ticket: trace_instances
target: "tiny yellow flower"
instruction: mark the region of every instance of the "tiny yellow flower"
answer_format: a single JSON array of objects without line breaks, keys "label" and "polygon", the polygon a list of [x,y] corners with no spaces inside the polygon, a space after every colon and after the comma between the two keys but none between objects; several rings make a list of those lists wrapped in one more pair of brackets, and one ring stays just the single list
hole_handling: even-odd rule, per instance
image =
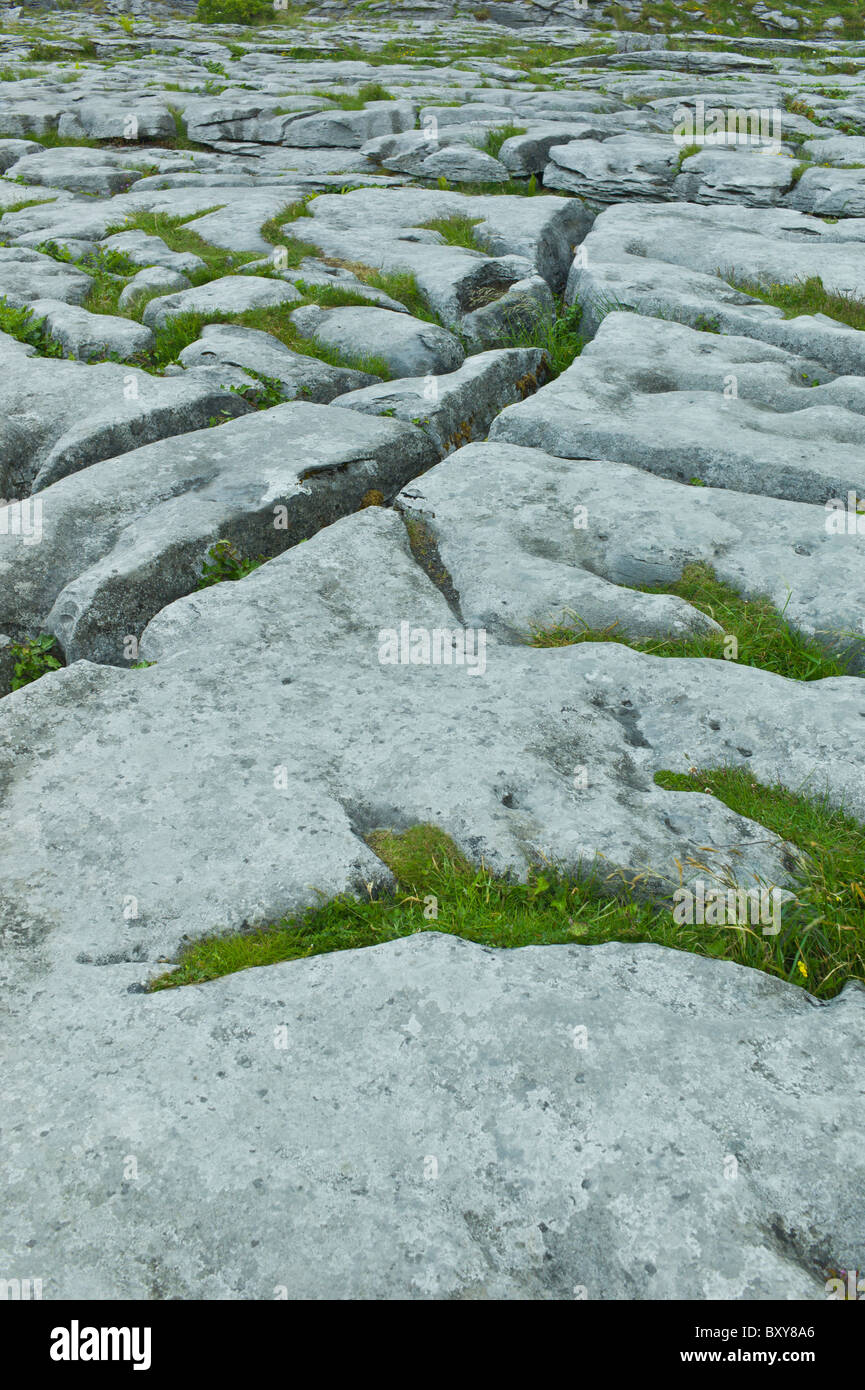
[{"label": "tiny yellow flower", "polygon": [[799,971],[803,976],[807,978],[808,974],[808,970],[806,965],[800,960],[798,963],[798,967]]}]

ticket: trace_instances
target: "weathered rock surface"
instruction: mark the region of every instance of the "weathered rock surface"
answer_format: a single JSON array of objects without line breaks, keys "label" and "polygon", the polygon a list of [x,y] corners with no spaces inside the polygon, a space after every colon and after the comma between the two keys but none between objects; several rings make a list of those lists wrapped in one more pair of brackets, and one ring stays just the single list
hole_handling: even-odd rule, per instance
[{"label": "weathered rock surface", "polygon": [[568,279],[564,301],[581,305],[581,332],[592,335],[610,306],[679,320],[697,328],[712,328],[723,333],[748,336],[808,357],[839,374],[865,374],[865,342],[861,333],[821,314],[785,319],[782,310],[752,298],[728,283],[786,284],[820,275],[827,291],[856,296],[865,294],[865,273],[861,245],[865,238],[865,219],[831,225],[796,212],[718,207],[711,208],[627,203],[604,210],[579,248]]},{"label": "weathered rock surface", "polygon": [[[393,886],[365,838],[372,828],[440,825],[473,861],[521,876],[539,859],[665,900],[684,875],[792,886],[794,850],[708,794],[664,791],[657,771],[734,765],[865,816],[865,685],[859,675],[800,683],[728,660],[656,659],[611,641],[540,650],[524,640],[533,624],[614,625],[623,639],[721,630],[683,599],[641,591],[701,560],[744,595],[768,595],[796,628],[865,669],[864,333],[821,314],[787,318],[761,296],[818,276],[829,293],[865,299],[865,62],[844,18],[757,5],[747,17],[762,38],[706,35],[691,9],[640,34],[641,3],[494,0],[475,15],[449,0],[390,5],[327,0],[257,28],[188,27],[195,0],[105,0],[106,19],[41,7],[32,50],[27,10],[0,40],[0,300],[0,551],[0,950],[5,1198],[0,1233],[0,1281],[43,1277],[45,1298],[823,1299],[829,1270],[865,1268],[859,1073],[865,991],[853,983],[828,1004],[766,975],[677,951],[626,945],[487,951],[439,934],[237,974],[207,986],[149,996],[144,988],[189,938],[269,922],[325,898]],[[395,381],[332,365],[227,319],[263,304],[354,357],[385,357]],[[70,664],[10,694],[15,640],[55,633]],[[207,548],[223,537],[263,564],[242,581],[196,590]],[[211,320],[196,339],[176,322],[148,359],[155,332],[188,310]],[[551,383],[577,332],[594,341]],[[62,351],[132,359],[95,365],[53,358]],[[404,661],[381,660],[390,635],[405,634]]]},{"label": "weathered rock surface", "polygon": [[132,277],[121,293],[118,299],[118,308],[125,309],[133,305],[135,301],[143,295],[159,291],[163,294],[177,292],[191,287],[191,282],[184,274],[157,265],[144,268]]},{"label": "weathered rock surface", "polygon": [[678,166],[678,151],[671,137],[625,134],[603,141],[581,140],[551,147],[549,151],[550,160],[544,171],[544,186],[573,193],[596,204],[608,204],[632,197],[669,197]]},{"label": "weathered rock surface", "polygon": [[250,410],[244,399],[211,381],[178,378],[160,379],[132,367],[109,363],[95,364],[49,360],[34,355],[22,344],[0,333],[0,404],[0,497],[19,498],[102,459],[113,458],[150,441],[204,428],[212,417],[222,414],[241,415]]},{"label": "weathered rock surface", "polygon": [[225,276],[202,285],[150,300],[143,311],[143,322],[150,327],[159,329],[172,319],[188,313],[217,313],[232,314],[260,308],[267,308],[299,301],[302,297],[294,286],[266,277],[247,275],[243,276]]},{"label": "weathered rock surface", "polygon": [[492,421],[503,407],[532,393],[547,379],[548,371],[543,350],[533,348],[490,351],[472,355],[455,371],[444,375],[408,378],[349,391],[335,399],[335,405],[378,415],[386,414],[418,426],[433,440],[439,453],[444,456],[479,436],[485,436]]},{"label": "weathered rock surface", "polygon": [[90,312],[84,308],[52,299],[40,299],[30,302],[34,320],[43,320],[46,330],[63,348],[65,356],[86,361],[96,357],[109,357],[124,361],[151,348],[154,341],[153,335],[149,329],[127,318]]},{"label": "weathered rock surface", "polygon": [[711,486],[823,505],[861,486],[860,441],[865,410],[865,379],[849,376],[811,385],[821,369],[807,360],[750,339],[698,332],[679,324],[615,312],[605,318],[592,342],[560,377],[527,401],[507,408],[492,424],[490,439],[538,448],[564,457],[615,459],[685,483],[694,478]]},{"label": "weathered rock surface", "polygon": [[602,630],[612,626],[623,639],[717,631],[717,625],[679,597],[640,593],[637,586],[671,583],[680,578],[684,566],[697,560],[711,566],[719,577],[750,598],[768,595],[795,628],[852,658],[852,669],[864,669],[865,519],[861,534],[837,529],[823,507],[674,482],[626,464],[557,458],[537,450],[498,443],[471,444],[406,487],[396,502],[401,511],[422,521],[457,592],[464,621],[518,638],[556,622]]},{"label": "weathered rock surface", "polygon": [[396,377],[452,371],[462,364],[465,354],[458,339],[445,329],[412,316],[374,307],[346,307],[324,310],[314,304],[292,311],[291,320],[300,333],[345,355],[356,358],[370,357],[383,359]]},{"label": "weathered rock surface", "polygon": [[143,268],[159,267],[183,274],[203,269],[205,264],[202,258],[192,253],[173,252],[160,237],[139,231],[129,231],[115,234],[102,239],[100,245],[106,250],[122,253],[130,262]]},{"label": "weathered rock surface", "polygon": [[806,170],[784,201],[790,206],[822,216],[861,218],[865,215],[865,169],[827,169],[817,167]]},{"label": "weathered rock surface", "polygon": [[9,631],[47,630],[55,634],[69,662],[82,658],[116,664],[129,661],[127,637],[138,639],[149,620],[165,605],[195,589],[210,546],[221,538],[231,539],[245,556],[273,556],[357,507],[371,488],[390,496],[437,458],[429,440],[413,426],[298,402],[253,414],[214,430],[204,429],[135,449],[78,472],[33,497],[44,517],[41,544],[28,546],[21,537],[0,533],[0,611]]},{"label": "weathered rock surface", "polygon": [[316,114],[294,117],[283,133],[284,143],[291,146],[314,148],[333,146],[358,148],[366,141],[376,136],[413,128],[416,112],[411,103],[403,101],[371,102],[361,111],[321,111]]},{"label": "weathered rock surface", "polygon": [[299,396],[316,403],[326,404],[341,394],[369,387],[381,379],[372,374],[333,365],[291,350],[271,334],[237,325],[210,324],[204,327],[200,338],[181,351],[179,359],[184,367],[219,367],[224,364],[245,369],[278,382],[287,401]]},{"label": "weathered rock surface", "polygon": [[20,307],[39,299],[59,300],[71,304],[81,304],[92,288],[92,278],[84,272],[68,264],[56,261],[48,255],[24,248],[3,246],[0,250],[0,295],[11,305]]},{"label": "weathered rock surface", "polygon": [[[822,1009],[795,987],[734,966],[646,945],[566,946],[495,952],[434,932],[358,952],[342,952],[233,975],[208,985],[149,996],[125,993],[143,977],[142,964],[68,965],[62,987],[53,978],[36,1003],[14,1001],[15,1044],[3,1060],[10,1169],[0,1255],[10,1273],[46,1270],[44,1298],[313,1299],[823,1299],[825,1265],[855,1268],[862,1244],[860,1132],[849,1100],[861,1084],[855,1060],[865,1036],[863,996],[854,986]],[[57,1055],[36,1040],[64,1017],[63,1088],[57,1089]],[[139,1182],[124,1182],[124,1160],[137,1158]],[[29,1176],[40,1172],[39,1203],[33,1203]],[[738,1180],[725,1178],[731,1154],[738,1160]]]},{"label": "weathered rock surface", "polygon": [[[386,878],[358,833],[377,825],[434,821],[475,859],[520,872],[541,852],[575,871],[604,856],[604,874],[646,875],[658,885],[679,883],[677,863],[704,862],[710,846],[718,873],[785,883],[788,859],[780,841],[709,796],[664,791],[651,780],[657,768],[745,764],[756,777],[799,785],[818,768],[828,795],[860,815],[864,810],[861,741],[865,686],[853,677],[804,684],[729,663],[651,658],[613,644],[544,651],[489,641],[481,668],[455,664],[381,664],[381,632],[401,625],[453,631],[460,623],[413,559],[401,520],[375,506],[335,524],[237,583],[219,585],[165,607],[143,635],[141,657],[158,663],[148,671],[124,671],[77,661],[0,703],[7,822],[32,826],[26,861],[10,836],[0,837],[3,926],[15,940],[38,942],[45,961],[130,954],[144,962],[176,948],[180,937],[272,919],[317,897]],[[74,831],[83,796],[106,830],[80,856]],[[345,427],[389,432],[404,449],[407,426],[340,411]],[[309,714],[342,690],[339,721],[320,723]],[[573,790],[573,764],[589,768],[588,794]],[[139,901],[132,927],[121,911],[129,894]],[[279,407],[331,417],[334,407]],[[231,768],[232,817],[226,818],[223,797]],[[101,757],[91,757],[97,730]]]},{"label": "weathered rock surface", "polygon": [[[534,199],[505,195],[466,195],[426,189],[361,189],[342,195],[321,195],[309,204],[313,217],[302,222],[302,236],[328,254],[369,264],[383,270],[408,270],[414,273],[422,290],[446,323],[454,323],[468,306],[463,302],[474,283],[491,283],[495,276],[510,283],[536,270],[556,292],[563,287],[575,246],[590,226],[591,216],[578,200],[547,197]],[[419,235],[417,229],[430,220],[461,215],[476,221],[473,233],[490,258],[478,265],[479,253],[462,247],[441,245],[433,234]],[[523,268],[497,270],[498,263],[509,257],[520,258]]]},{"label": "weathered rock surface", "polygon": [[791,155],[741,152],[733,149],[704,149],[681,162],[681,174],[675,183],[675,191],[683,198],[706,204],[720,203],[762,207],[774,206],[793,187],[795,163]]}]

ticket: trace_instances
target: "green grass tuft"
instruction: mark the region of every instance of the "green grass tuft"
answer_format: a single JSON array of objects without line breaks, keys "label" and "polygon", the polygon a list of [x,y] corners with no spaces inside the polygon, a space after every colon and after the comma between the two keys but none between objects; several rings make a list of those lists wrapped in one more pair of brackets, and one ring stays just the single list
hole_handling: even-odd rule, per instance
[{"label": "green grass tuft", "polygon": [[474,229],[484,218],[472,218],[462,214],[455,214],[450,216],[434,218],[418,226],[424,229],[433,230],[441,235],[445,243],[452,246],[459,246],[478,251],[485,250]]},{"label": "green grass tuft", "polygon": [[477,147],[494,158],[498,159],[502,146],[507,139],[526,133],[525,128],[512,124],[507,124],[487,132],[483,139],[477,142]]},{"label": "green grass tuft", "polygon": [[735,288],[752,297],[779,308],[783,311],[785,318],[822,313],[854,329],[865,330],[865,300],[852,294],[835,292],[825,289],[821,277],[815,276],[799,279],[789,284],[738,280],[735,271],[725,272],[719,270],[718,274]]},{"label": "green grass tuft", "polygon": [[767,670],[791,679],[810,681],[848,674],[849,659],[827,653],[821,645],[793,629],[768,597],[746,599],[732,586],[717,578],[710,567],[696,562],[684,567],[680,580],[668,585],[641,586],[641,592],[672,594],[684,599],[719,623],[724,630],[723,634],[706,634],[680,638],[629,639],[617,633],[615,624],[602,630],[588,628],[577,616],[576,622],[533,627],[530,642],[536,647],[556,647],[585,642],[616,642],[656,656],[724,659],[728,638],[735,638],[737,663]]},{"label": "green grass tuft", "polygon": [[386,101],[393,101],[397,98],[381,84],[377,82],[371,82],[361,86],[356,94],[343,94],[335,95],[325,90],[313,90],[312,95],[326,100],[342,110],[350,111],[363,109],[369,102]]},{"label": "green grass tuft", "polygon": [[515,324],[502,336],[499,347],[539,347],[544,351],[551,377],[556,377],[568,368],[582,351],[586,341],[579,332],[581,309],[577,303],[569,308],[560,308],[558,314],[539,314],[530,326]]},{"label": "green grass tuft", "polygon": [[0,331],[6,333],[20,341],[34,347],[39,355],[50,357],[64,357],[62,345],[51,337],[46,327],[46,318],[36,319],[31,309],[27,306],[17,307],[9,305],[4,295],[0,300]]}]

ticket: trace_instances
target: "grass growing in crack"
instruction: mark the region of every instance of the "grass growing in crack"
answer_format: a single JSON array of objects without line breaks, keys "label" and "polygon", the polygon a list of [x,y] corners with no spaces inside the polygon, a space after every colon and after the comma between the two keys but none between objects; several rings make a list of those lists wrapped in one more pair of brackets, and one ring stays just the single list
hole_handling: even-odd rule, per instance
[{"label": "grass growing in crack", "polygon": [[736,289],[782,310],[785,318],[822,313],[850,327],[865,330],[865,300],[854,295],[827,290],[819,276],[801,278],[790,283],[776,283],[738,280],[734,272],[718,274]]},{"label": "grass growing in crack", "polygon": [[579,333],[578,327],[581,316],[581,308],[577,303],[555,315],[540,313],[530,325],[517,323],[507,328],[498,345],[507,348],[539,347],[544,351],[551,377],[556,377],[570,366],[585,346],[586,339]]},{"label": "grass growing in crack", "polygon": [[700,144],[689,144],[681,148],[678,155],[678,168],[681,170],[683,163],[689,158],[702,152],[703,148]]},{"label": "grass growing in crack", "polygon": [[494,158],[498,159],[502,146],[507,139],[526,133],[525,128],[512,124],[505,125],[488,131],[483,138],[475,142],[477,147]]},{"label": "grass growing in crack", "polygon": [[141,212],[129,217],[122,223],[108,229],[105,236],[133,230],[160,237],[172,251],[197,255],[204,263],[203,267],[185,272],[194,287],[236,272],[242,266],[262,257],[256,252],[231,252],[212,245],[185,224],[192,219],[196,219],[218,210],[220,205],[184,217],[155,213]]},{"label": "grass growing in crack", "polygon": [[38,245],[36,249],[58,261],[74,265],[88,273],[93,279],[82,307],[91,312],[117,316],[122,314],[117,301],[128,279],[140,269],[123,253],[97,245],[83,257],[76,259],[63,247],[51,240]]},{"label": "grass growing in crack", "polygon": [[585,642],[617,642],[643,652],[662,657],[724,658],[726,639],[736,638],[736,664],[758,667],[795,680],[809,681],[848,674],[849,661],[829,654],[813,640],[794,630],[768,598],[746,599],[730,585],[717,578],[710,567],[700,563],[685,566],[679,580],[669,585],[641,586],[640,592],[672,594],[684,599],[719,623],[724,630],[722,634],[702,634],[681,638],[627,638],[617,633],[615,624],[603,630],[591,629],[580,621],[533,627],[530,642],[535,647],[556,647]]},{"label": "grass growing in crack", "polygon": [[155,344],[150,350],[131,359],[132,364],[157,373],[177,361],[181,351],[197,339],[206,325],[214,323],[252,328],[272,335],[294,352],[323,361],[333,366],[349,368],[390,379],[392,373],[385,360],[372,356],[355,356],[343,353],[329,345],[301,336],[288,317],[297,304],[286,304],[253,309],[233,314],[215,311],[211,313],[188,313],[171,318],[163,327],[154,330]]},{"label": "grass growing in crack", "polygon": [[462,214],[455,214],[450,216],[434,218],[418,226],[439,233],[447,245],[464,247],[472,250],[483,251],[484,249],[474,229],[484,218],[472,218]]},{"label": "grass growing in crack", "polygon": [[336,107],[346,111],[350,111],[363,109],[368,102],[385,101],[394,101],[398,98],[378,82],[372,82],[362,85],[356,94],[345,94],[335,95],[324,90],[314,90],[311,94],[317,97],[328,100]]},{"label": "grass growing in crack", "polygon": [[4,215],[8,213],[21,211],[34,206],[43,206],[56,201],[56,197],[51,197],[47,198],[33,198],[6,205],[0,214],[0,216]]},{"label": "grass growing in crack", "polygon": [[413,316],[440,325],[440,319],[430,306],[414,275],[409,272],[381,272],[363,263],[347,261],[339,258],[326,256],[322,258],[326,264],[349,270],[365,284],[382,291],[405,306]]},{"label": "grass growing in crack", "polygon": [[[151,990],[205,982],[241,970],[341,950],[365,947],[431,930],[456,935],[489,947],[647,942],[748,965],[804,987],[819,997],[832,997],[848,979],[865,977],[865,827],[823,799],[757,783],[747,770],[729,768],[683,774],[658,772],[655,783],[671,792],[710,792],[738,813],[756,820],[799,848],[794,885],[798,901],[784,905],[778,936],[763,936],[759,927],[675,924],[669,904],[626,893],[620,874],[598,866],[579,879],[565,875],[546,862],[531,867],[525,884],[494,875],[483,865],[472,865],[440,829],[421,824],[401,833],[383,829],[367,836],[370,847],[395,876],[396,889],[377,897],[371,884],[365,897],[341,896],[262,928],[226,936],[214,936],[188,944],[180,954],[178,968],[152,981]],[[431,895],[436,901],[436,918],[426,916]]]},{"label": "grass growing in crack", "polygon": [[[647,939],[654,920],[662,915],[655,906],[644,903],[622,903],[592,895],[588,885],[570,885],[550,869],[534,872],[528,884],[516,884],[494,877],[485,867],[474,868],[442,832],[431,826],[416,826],[401,835],[383,830],[368,836],[370,847],[391,870],[399,883],[397,893],[363,899],[340,897],[256,932],[195,942],[182,953],[180,969],[153,982],[154,989],[199,982],[241,969],[338,950],[372,945],[430,929],[457,935],[492,946],[559,944],[583,939],[606,918],[614,931],[631,929],[631,939]],[[427,922],[423,916],[424,898],[431,893],[438,899],[438,918]]]},{"label": "grass growing in crack", "polygon": [[49,129],[42,132],[29,131],[23,134],[0,134],[0,139],[5,140],[11,139],[28,141],[39,144],[46,148],[60,148],[71,147],[96,148],[100,145],[99,141],[84,137],[62,137],[54,130]]},{"label": "grass growing in crack", "polygon": [[261,229],[261,234],[265,240],[284,249],[286,257],[282,264],[292,267],[297,266],[305,256],[319,256],[318,248],[313,244],[291,234],[286,235],[285,228],[290,224],[304,218],[313,217],[307,206],[312,196],[288,204],[281,212],[263,223]]},{"label": "grass growing in crack", "polygon": [[341,288],[338,282],[331,285],[318,285],[297,281],[296,286],[305,298],[323,308],[356,307],[376,307],[373,301],[354,291]]},{"label": "grass growing in crack", "polygon": [[458,192],[466,196],[508,195],[513,196],[533,196],[537,195],[558,196],[555,192],[542,189],[534,174],[528,179],[511,178],[506,181],[494,182],[475,181],[471,182],[460,182],[452,188],[446,177],[442,176],[436,181],[436,186],[439,190]]},{"label": "grass growing in crack", "polygon": [[[204,326],[214,323],[241,325],[271,334],[291,350],[335,366],[354,369],[389,380],[392,373],[384,359],[371,355],[351,355],[301,335],[291,322],[290,315],[297,304],[284,304],[232,313],[217,310],[207,313],[192,312],[175,317],[154,331],[154,347],[131,358],[131,363],[155,374],[176,363],[180,352],[198,338]],[[236,253],[212,246],[184,224],[188,219],[141,212],[105,233],[139,230],[159,237],[174,251],[196,253],[205,265],[187,274],[194,287],[237,272],[250,263],[262,259],[256,252]],[[165,295],[163,288],[143,293],[122,310],[117,302],[129,275],[139,269],[124,254],[100,248],[77,262],[59,245],[48,241],[39,248],[61,261],[68,261],[88,271],[94,279],[84,306],[92,312],[121,316],[140,322],[149,300]],[[0,300],[0,329],[36,347],[42,355],[63,356],[63,348],[49,337],[42,321],[34,321],[29,310],[14,310]],[[387,292],[424,318],[437,322],[411,275],[380,275],[366,267],[360,267],[364,281]],[[317,253],[317,248],[287,238],[287,265],[297,264],[307,255]],[[333,302],[369,304],[335,285],[330,292]],[[270,277],[274,268],[266,265],[255,272]],[[215,208],[192,214],[196,218]],[[291,205],[296,216],[299,204]],[[317,292],[307,297],[318,300]]]}]

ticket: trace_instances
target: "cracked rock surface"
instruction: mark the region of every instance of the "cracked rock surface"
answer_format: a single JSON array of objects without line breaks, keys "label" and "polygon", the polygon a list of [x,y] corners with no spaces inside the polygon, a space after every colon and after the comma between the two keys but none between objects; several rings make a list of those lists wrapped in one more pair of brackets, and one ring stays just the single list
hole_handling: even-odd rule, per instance
[{"label": "cracked rock surface", "polygon": [[[105,0],[104,9],[0,17],[0,700],[0,1054],[4,1099],[0,1279],[43,1277],[45,1299],[362,1299],[823,1300],[829,1271],[865,1268],[861,1126],[865,986],[839,979],[834,997],[708,955],[625,941],[491,950],[439,931],[231,974],[206,984],[147,992],[190,940],[267,925],[337,895],[383,894],[397,885],[368,835],[432,823],[473,863],[523,881],[542,862],[669,907],[675,888],[699,882],[795,891],[796,847],[709,793],[665,790],[655,774],[734,766],[769,785],[811,789],[865,823],[865,38],[848,18],[748,5],[741,30],[718,33],[694,10],[652,33],[639,0],[574,14],[569,0],[491,3],[480,18],[448,0],[391,6],[326,0],[244,31],[193,22],[193,1]],[[647,655],[629,643],[724,634],[724,618],[666,591],[697,561],[746,599],[769,599],[794,631],[847,662],[847,675],[797,681],[735,660]],[[22,643],[52,637],[61,666],[12,691]],[[219,541],[257,567],[239,581],[201,585]],[[617,638],[538,648],[531,631],[568,621]]]}]

